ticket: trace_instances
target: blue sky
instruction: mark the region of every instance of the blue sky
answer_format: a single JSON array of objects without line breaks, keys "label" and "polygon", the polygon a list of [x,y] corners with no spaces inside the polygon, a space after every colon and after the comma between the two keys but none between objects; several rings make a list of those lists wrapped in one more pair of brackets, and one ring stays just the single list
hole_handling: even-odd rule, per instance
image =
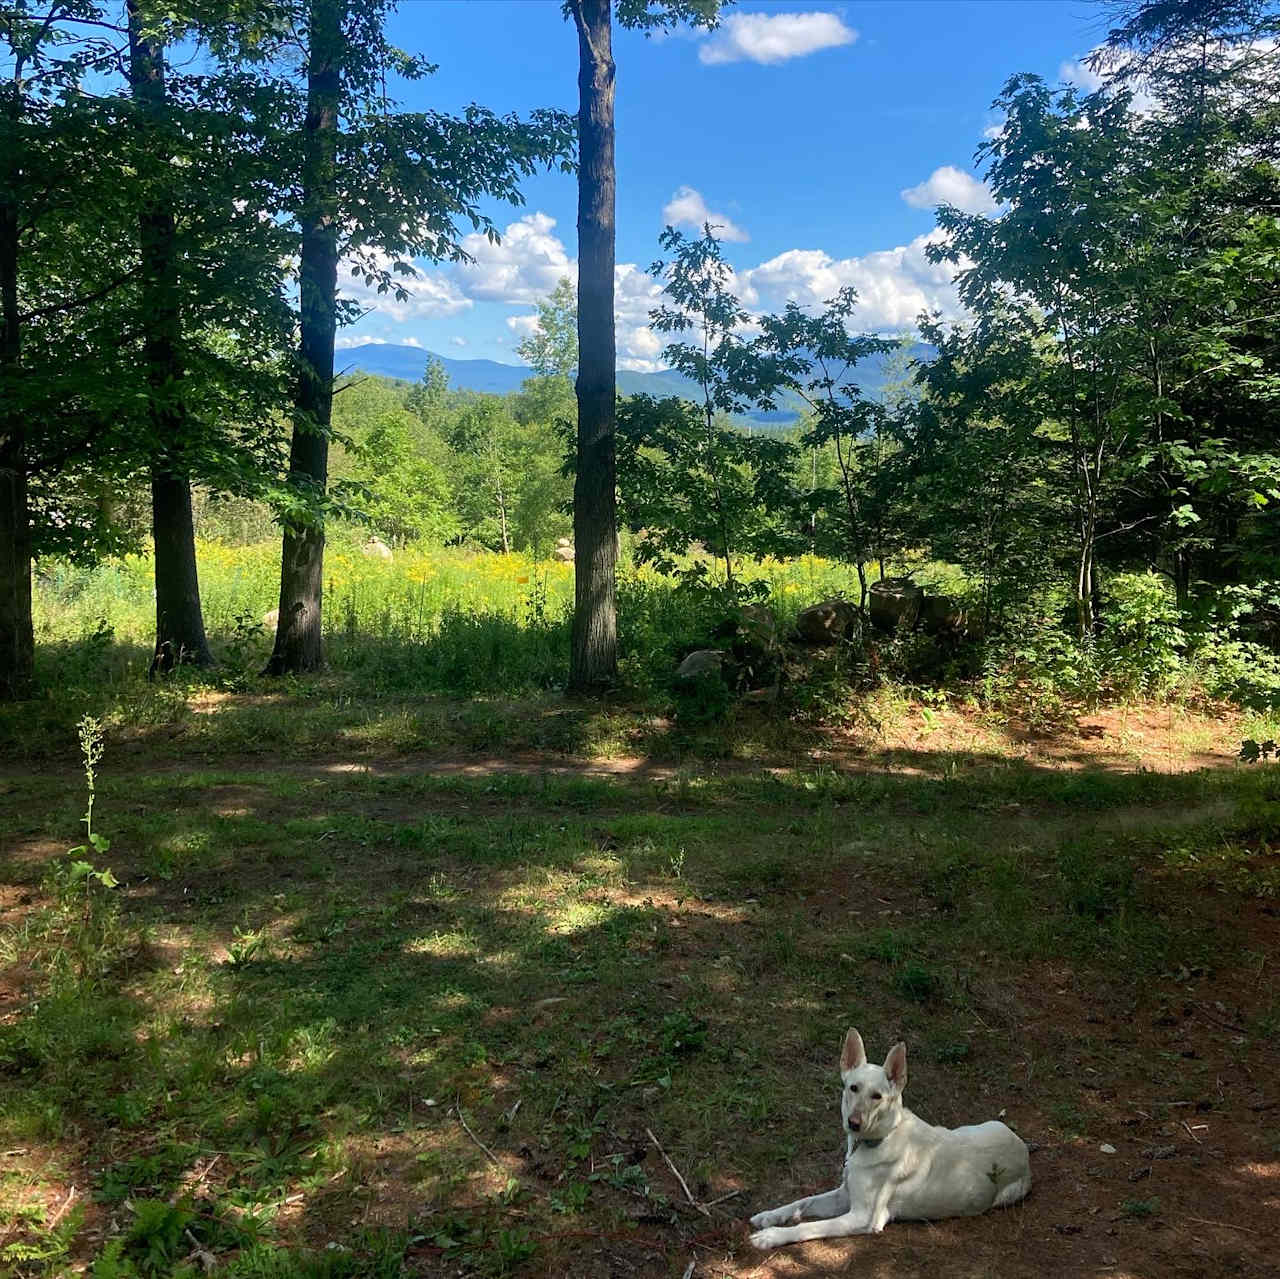
[{"label": "blue sky", "polygon": [[[923,252],[939,199],[979,210],[989,206],[972,161],[984,131],[998,125],[989,105],[1010,74],[1029,70],[1057,82],[1106,32],[1105,12],[1086,0],[892,0],[834,5],[740,3],[727,8],[720,32],[655,39],[616,30],[618,336],[620,365],[640,369],[660,368],[660,345],[645,323],[656,286],[646,275],[664,221],[721,222],[742,296],[752,307],[773,309],[790,298],[817,304],[847,283],[860,289],[864,327],[887,330],[909,324],[924,304],[954,313],[954,299],[945,270],[928,265]],[[526,183],[524,207],[489,210],[507,232],[497,248],[475,241],[475,267],[424,267],[409,304],[368,297],[371,313],[341,336],[343,346],[374,340],[420,345],[457,358],[489,358],[511,363],[538,299],[575,270],[576,185],[573,176],[548,173]],[[403,0],[390,29],[396,43],[440,65],[437,74],[400,91],[406,107],[455,111],[473,101],[501,112],[576,106],[576,37],[557,0]]]}]

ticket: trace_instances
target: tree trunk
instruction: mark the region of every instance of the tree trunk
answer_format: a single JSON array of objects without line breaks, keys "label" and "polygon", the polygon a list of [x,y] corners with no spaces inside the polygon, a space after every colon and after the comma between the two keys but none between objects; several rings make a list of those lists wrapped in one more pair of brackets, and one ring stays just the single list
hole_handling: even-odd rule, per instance
[{"label": "tree trunk", "polygon": [[196,560],[190,483],[186,475],[171,473],[153,466],[151,480],[155,561],[154,568],[156,595],[156,647],[149,673],[168,672],[183,663],[211,664],[213,659],[208,649],[203,622]]},{"label": "tree trunk", "polygon": [[1186,609],[1190,599],[1191,561],[1191,552],[1185,548],[1180,548],[1173,553],[1173,576],[1176,604],[1179,609]]},{"label": "tree trunk", "polygon": [[[190,483],[182,456],[189,423],[183,398],[180,297],[177,281],[176,236],[172,202],[163,190],[145,199],[139,222],[143,351],[149,394],[149,411],[155,454],[151,477],[155,559],[156,635],[150,674],[170,671],[182,663],[213,664],[203,625],[195,552]],[[127,0],[130,55],[130,85],[145,149],[158,164],[165,158],[161,132],[166,105],[164,48],[143,30],[140,0]]]},{"label": "tree trunk", "polygon": [[17,131],[21,110],[21,87],[15,83],[5,86],[4,122],[8,136],[2,139],[3,170],[0,174],[0,437],[0,701],[14,700],[26,694],[33,680],[34,654],[31,584],[31,534],[27,492],[26,426],[15,395],[21,353],[18,297],[19,225],[18,192],[21,175]]},{"label": "tree trunk", "polygon": [[311,0],[310,15],[307,112],[303,139],[300,277],[300,345],[289,480],[313,509],[309,520],[286,528],[283,540],[280,598],[275,646],[265,673],[275,675],[315,670],[322,664],[322,614],[325,532],[322,505],[327,483],[328,446],[332,412],[337,280],[339,254],[336,156],[341,67],[344,48],[345,0]]},{"label": "tree trunk", "polygon": [[1091,527],[1087,527],[1082,533],[1076,580],[1076,604],[1078,637],[1082,641],[1093,635],[1095,624],[1094,595],[1094,534]]},{"label": "tree trunk", "polygon": [[617,658],[615,583],[616,547],[616,462],[615,451],[616,363],[614,301],[615,227],[614,89],[615,71],[611,48],[611,0],[569,0],[578,33],[580,61],[578,248],[579,252],[578,307],[579,369],[576,384],[578,407],[577,466],[574,493],[575,597],[569,687],[582,693],[610,684],[616,676]]},{"label": "tree trunk", "polygon": [[27,482],[21,436],[10,422],[0,425],[0,515],[0,701],[17,700],[29,691],[33,680],[34,642],[32,617],[30,520],[27,502]]},{"label": "tree trunk", "polygon": [[500,472],[497,482],[497,499],[500,524],[502,548],[504,554],[510,554],[510,547],[505,494]]}]

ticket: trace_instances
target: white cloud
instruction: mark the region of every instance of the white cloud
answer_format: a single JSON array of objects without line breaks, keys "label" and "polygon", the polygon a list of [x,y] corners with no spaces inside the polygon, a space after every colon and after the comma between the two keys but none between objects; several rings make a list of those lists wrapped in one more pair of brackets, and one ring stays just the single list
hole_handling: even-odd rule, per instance
[{"label": "white cloud", "polygon": [[749,240],[749,235],[724,214],[710,211],[700,192],[688,185],[682,185],[674,193],[662,211],[663,224],[675,226],[691,226],[700,233],[705,224],[710,224],[721,241],[743,243]]},{"label": "white cloud", "polygon": [[[1098,50],[1094,49],[1081,60],[1061,62],[1059,69],[1059,80],[1086,93],[1092,93],[1107,88],[1114,87],[1111,78],[1092,69],[1087,63]],[[1157,100],[1141,80],[1127,86],[1133,93],[1129,108],[1138,115],[1149,115],[1156,109]]]},{"label": "white cloud", "polygon": [[754,308],[776,310],[793,300],[804,306],[819,307],[846,285],[857,289],[860,305],[854,322],[859,329],[880,331],[912,326],[922,311],[940,310],[945,318],[957,318],[960,310],[952,279],[955,269],[950,263],[931,264],[925,256],[926,245],[942,238],[936,230],[913,240],[908,244],[858,257],[835,259],[822,250],[790,250],[741,274],[743,302]]},{"label": "white cloud", "polygon": [[434,272],[418,270],[408,277],[392,270],[392,258],[378,251],[370,251],[368,255],[371,265],[376,269],[390,271],[393,279],[409,294],[404,300],[397,298],[393,288],[383,293],[360,277],[352,275],[350,260],[340,266],[339,289],[343,296],[354,300],[368,311],[399,323],[415,319],[456,314],[473,306],[472,301],[464,295],[451,280]]},{"label": "white cloud", "polygon": [[[942,237],[936,230],[897,247],[856,257],[836,258],[821,249],[791,249],[751,268],[734,271],[730,284],[750,311],[779,310],[791,299],[806,307],[819,307],[845,286],[857,288],[861,303],[854,322],[859,329],[879,331],[911,327],[923,310],[939,310],[948,320],[960,317],[950,263],[931,264],[924,255],[927,244]],[[481,260],[473,267],[450,267],[427,274],[416,285],[452,291],[467,306],[482,301],[511,309],[488,341],[495,347],[509,348],[534,329],[537,317],[529,309],[550,294],[561,277],[577,278],[577,265],[556,235],[554,221],[543,213],[532,213],[509,225],[500,246],[472,243],[466,247]],[[670,338],[649,328],[649,313],[662,301],[661,283],[636,263],[620,263],[615,268],[616,343],[619,369],[653,371],[664,367],[661,355]],[[386,338],[386,328],[377,338],[344,336],[339,343],[345,347],[372,341],[402,341],[399,337]],[[394,304],[379,298],[378,310],[395,319]]]},{"label": "white cloud", "polygon": [[449,339],[451,344],[457,347],[464,347],[468,345],[467,339],[460,336],[454,336]]},{"label": "white cloud", "polygon": [[615,269],[615,327],[619,366],[637,371],[653,371],[646,366],[663,367],[658,359],[667,340],[649,329],[649,312],[657,306],[662,293],[661,283],[636,264],[618,264]]},{"label": "white cloud", "polygon": [[699,60],[707,66],[747,60],[762,64],[773,64],[828,48],[851,44],[858,38],[858,33],[847,26],[837,14],[829,12],[774,13],[738,13],[729,15],[699,49]]},{"label": "white cloud", "polygon": [[[569,257],[564,245],[554,233],[555,220],[537,211],[508,226],[498,247],[490,245],[481,236],[469,237],[464,247],[478,259],[475,265],[454,267],[453,272],[465,294],[476,299],[518,306],[534,305],[552,292],[561,278],[577,279],[577,263]],[[648,329],[648,316],[661,293],[661,285],[636,264],[626,263],[615,266],[616,342],[620,367],[633,367],[628,361],[654,361],[665,344]],[[505,316],[505,327],[519,339],[535,330],[537,316],[525,313]]]},{"label": "white cloud", "polygon": [[968,213],[992,213],[998,206],[985,185],[970,174],[950,165],[937,168],[924,182],[900,192],[903,200],[912,207],[932,209],[939,205],[948,204]]},{"label": "white cloud", "polygon": [[1093,70],[1083,61],[1065,61],[1060,64],[1058,75],[1060,80],[1088,92],[1093,92],[1103,87],[1106,82],[1103,76]]},{"label": "white cloud", "polygon": [[483,233],[472,233],[463,238],[462,247],[475,260],[471,263],[460,264],[452,269],[452,279],[468,299],[532,305],[550,294],[562,276],[576,277],[576,267],[570,262],[562,242],[553,232],[557,221],[544,213],[533,212],[508,225],[502,233],[500,243],[491,243]]},{"label": "white cloud", "polygon": [[378,345],[387,344],[389,340],[385,338],[367,335],[358,335],[346,334],[336,338],[335,349],[341,350],[366,345]]}]

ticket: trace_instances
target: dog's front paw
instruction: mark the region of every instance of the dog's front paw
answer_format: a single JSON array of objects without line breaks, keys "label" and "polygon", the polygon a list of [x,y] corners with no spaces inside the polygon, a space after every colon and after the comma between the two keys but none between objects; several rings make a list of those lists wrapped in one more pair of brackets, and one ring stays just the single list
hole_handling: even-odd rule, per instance
[{"label": "dog's front paw", "polygon": [[778,1224],[778,1215],[776,1210],[765,1210],[753,1215],[750,1219],[750,1224],[753,1228],[758,1229]]},{"label": "dog's front paw", "polygon": [[[751,1235],[749,1241],[754,1248],[761,1250],[769,1250],[781,1246],[787,1241],[785,1230],[775,1227],[758,1230]],[[770,1215],[766,1213],[758,1216],[766,1217]],[[755,1224],[756,1218],[752,1218],[752,1223]]]}]

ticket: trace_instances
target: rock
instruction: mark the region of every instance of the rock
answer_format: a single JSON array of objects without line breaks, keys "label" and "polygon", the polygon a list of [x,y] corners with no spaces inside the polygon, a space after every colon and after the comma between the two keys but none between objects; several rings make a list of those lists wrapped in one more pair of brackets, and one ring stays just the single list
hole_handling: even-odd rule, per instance
[{"label": "rock", "polygon": [[1113,1154],[1117,1153],[1117,1148],[1108,1143],[1102,1143],[1099,1148],[1102,1153],[1107,1154]]},{"label": "rock", "polygon": [[686,656],[677,669],[676,679],[691,681],[711,675],[719,678],[722,674],[726,653],[722,650],[705,649],[692,652]]},{"label": "rock", "polygon": [[777,644],[777,624],[774,614],[767,606],[760,604],[746,604],[738,610],[737,630],[739,637],[747,644],[764,651],[772,650]]},{"label": "rock", "polygon": [[274,631],[277,629],[279,620],[279,609],[273,609],[262,616],[261,623],[265,630],[270,631]]},{"label": "rock", "polygon": [[795,629],[802,642],[816,645],[831,646],[856,636],[859,628],[859,612],[850,602],[837,598],[832,598],[804,609],[796,618]]},{"label": "rock", "polygon": [[869,592],[869,613],[872,623],[880,629],[889,632],[897,630],[910,631],[914,629],[919,618],[924,597],[924,591],[906,578],[887,578],[871,585]]},{"label": "rock", "polygon": [[372,538],[362,545],[362,553],[368,557],[389,561],[393,559],[393,553],[390,547],[377,538]]},{"label": "rock", "polygon": [[570,539],[561,537],[557,542],[552,552],[552,559],[557,562],[566,563],[574,563],[575,553]]},{"label": "rock", "polygon": [[927,634],[959,634],[965,630],[967,622],[966,612],[955,600],[946,596],[935,596],[925,595],[921,602],[919,613],[919,625]]}]

